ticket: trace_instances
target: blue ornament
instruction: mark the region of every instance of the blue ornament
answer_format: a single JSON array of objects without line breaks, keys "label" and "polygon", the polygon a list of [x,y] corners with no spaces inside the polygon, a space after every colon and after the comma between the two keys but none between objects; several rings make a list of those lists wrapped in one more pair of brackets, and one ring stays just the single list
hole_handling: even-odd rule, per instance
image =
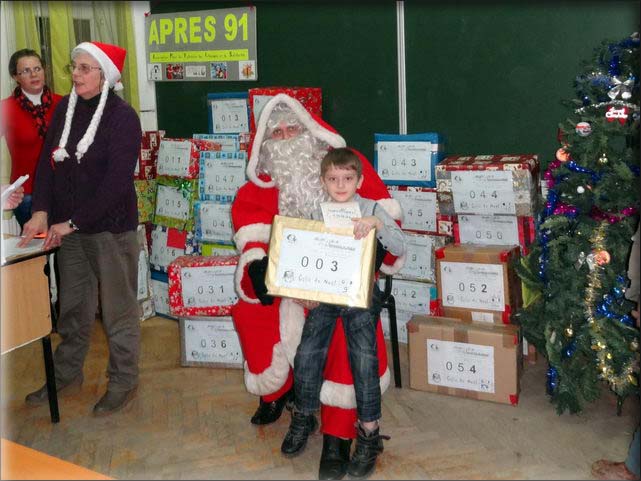
[{"label": "blue ornament", "polygon": [[558,372],[556,368],[552,366],[550,366],[547,371],[546,376],[547,378],[546,385],[547,395],[553,395],[557,388],[558,378]]},{"label": "blue ornament", "polygon": [[575,339],[574,338],[566,347],[562,354],[563,358],[569,358],[573,355],[576,350],[577,344]]},{"label": "blue ornament", "polygon": [[622,317],[618,320],[626,326],[633,327],[634,323],[634,319],[629,315],[625,314],[627,315],[620,316]]},{"label": "blue ornament", "polygon": [[613,290],[614,295],[616,299],[620,299],[622,298],[624,294],[624,290],[619,287],[614,287]]}]

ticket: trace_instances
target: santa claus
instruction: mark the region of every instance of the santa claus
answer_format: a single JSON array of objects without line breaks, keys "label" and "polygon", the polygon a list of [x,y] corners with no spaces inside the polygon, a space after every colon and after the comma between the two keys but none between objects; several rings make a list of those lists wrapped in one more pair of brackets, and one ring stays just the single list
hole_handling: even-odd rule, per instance
[{"label": "santa claus", "polygon": [[[285,94],[278,94],[268,101],[261,112],[247,167],[248,182],[239,189],[231,210],[237,248],[241,254],[235,279],[239,302],[233,307],[232,314],[242,347],[245,360],[245,381],[248,391],[260,396],[259,408],[251,419],[252,424],[268,424],[278,419],[291,398],[293,381],[292,366],[307,312],[301,303],[291,299],[270,297],[267,293],[264,282],[272,220],[275,215],[306,218],[326,199],[320,180],[320,161],[330,148],[346,147],[345,140],[321,120],[308,112],[299,101]],[[339,320],[329,349],[321,394],[321,429],[324,439],[318,479],[340,479],[345,473],[352,438],[356,437],[356,402],[343,327]],[[364,182],[358,193],[363,197],[376,200],[394,219],[400,219],[401,209],[397,201],[392,199],[380,178],[362,154],[356,152],[362,160]],[[382,329],[379,321],[377,329],[381,393],[389,386],[390,378]],[[402,267],[403,259],[386,254],[381,272],[392,274]]]}]

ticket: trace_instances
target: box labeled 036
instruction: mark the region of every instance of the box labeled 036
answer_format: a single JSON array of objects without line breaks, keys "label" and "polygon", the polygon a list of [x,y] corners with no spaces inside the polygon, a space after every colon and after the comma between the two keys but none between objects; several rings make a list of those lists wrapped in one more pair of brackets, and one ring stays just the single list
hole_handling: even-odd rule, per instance
[{"label": "box labeled 036", "polygon": [[231,317],[183,317],[179,318],[181,342],[181,366],[203,366],[233,368],[242,369],[244,360],[238,336]]}]

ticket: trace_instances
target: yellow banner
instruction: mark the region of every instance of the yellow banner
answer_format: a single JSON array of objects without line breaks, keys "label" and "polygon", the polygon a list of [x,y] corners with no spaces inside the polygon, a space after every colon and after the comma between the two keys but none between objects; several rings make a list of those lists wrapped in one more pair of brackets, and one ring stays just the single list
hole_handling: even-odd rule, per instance
[{"label": "yellow banner", "polygon": [[248,49],[226,49],[224,50],[183,51],[167,52],[150,52],[150,63],[194,62],[207,62],[211,61],[215,62],[224,61],[242,61],[250,59]]}]

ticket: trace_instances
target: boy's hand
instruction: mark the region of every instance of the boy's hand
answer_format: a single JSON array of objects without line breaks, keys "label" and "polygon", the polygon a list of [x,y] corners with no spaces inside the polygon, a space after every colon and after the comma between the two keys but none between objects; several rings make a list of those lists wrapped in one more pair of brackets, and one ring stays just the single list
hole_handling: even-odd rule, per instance
[{"label": "boy's hand", "polygon": [[372,229],[380,229],[382,226],[382,221],[375,216],[366,216],[368,217],[356,218],[351,218],[354,223],[354,238],[357,240],[361,239],[367,236]]}]

